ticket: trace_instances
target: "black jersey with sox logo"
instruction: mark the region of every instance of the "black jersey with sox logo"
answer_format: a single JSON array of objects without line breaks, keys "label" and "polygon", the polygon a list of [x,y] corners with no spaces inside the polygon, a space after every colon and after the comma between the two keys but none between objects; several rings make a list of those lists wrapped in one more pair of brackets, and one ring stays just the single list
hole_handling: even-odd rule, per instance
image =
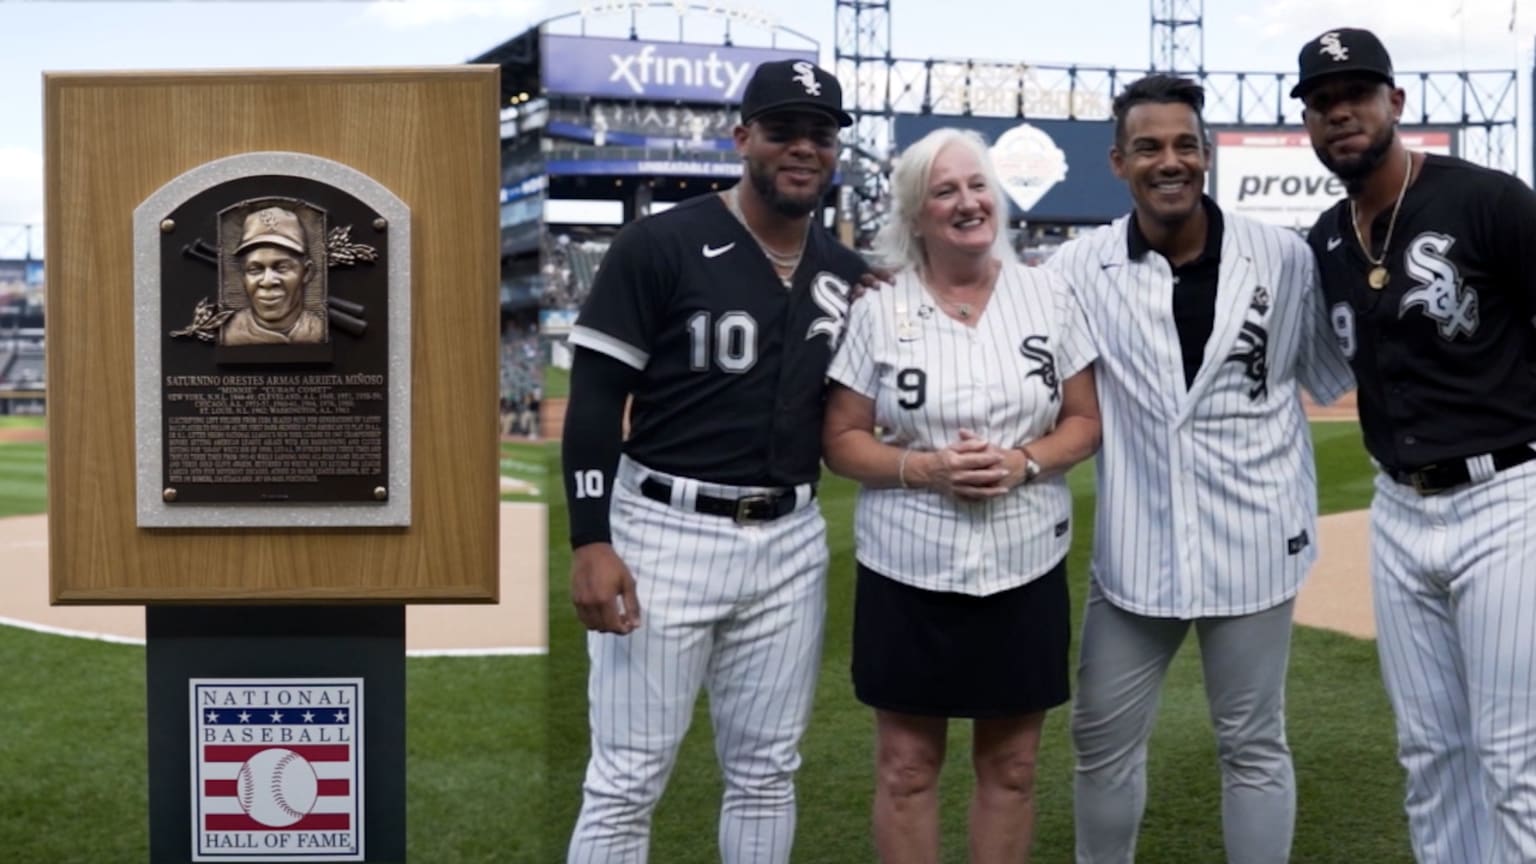
[{"label": "black jersey with sox logo", "polygon": [[[1383,290],[1371,289],[1366,277],[1372,267],[1354,234],[1348,202],[1343,200],[1321,216],[1307,239],[1316,256],[1331,322],[1358,381],[1358,405],[1366,448],[1379,463],[1394,469],[1415,469],[1445,460],[1464,458],[1536,439],[1536,194],[1518,178],[1454,158],[1429,154],[1404,198],[1383,259],[1390,278]],[[1375,254],[1388,231],[1391,206],[1372,222],[1371,237]]]},{"label": "black jersey with sox logo", "polygon": [[642,372],[634,388],[626,455],[657,470],[715,483],[780,486],[811,482],[818,478],[827,367],[845,326],[850,288],[867,269],[862,259],[818,226],[811,227],[800,264],[787,289],[756,241],[717,195],[705,195],[629,225],[613,240],[572,331],[571,344],[606,354]]}]

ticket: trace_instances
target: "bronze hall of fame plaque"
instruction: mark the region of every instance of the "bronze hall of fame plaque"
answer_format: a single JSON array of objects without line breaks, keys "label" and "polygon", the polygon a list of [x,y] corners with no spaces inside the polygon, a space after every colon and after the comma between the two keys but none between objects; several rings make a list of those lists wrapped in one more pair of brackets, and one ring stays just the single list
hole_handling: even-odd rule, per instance
[{"label": "bronze hall of fame plaque", "polygon": [[[140,363],[155,372],[139,375],[140,515],[196,511],[203,526],[212,505],[234,508],[230,525],[401,524],[366,514],[408,494],[409,473],[395,456],[409,428],[408,316],[396,307],[409,304],[408,272],[396,259],[409,254],[408,215],[390,193],[345,166],[301,154],[252,154],[213,162],[170,183],[136,211]],[[347,505],[317,524],[317,505]],[[174,518],[147,524],[193,524]]]}]

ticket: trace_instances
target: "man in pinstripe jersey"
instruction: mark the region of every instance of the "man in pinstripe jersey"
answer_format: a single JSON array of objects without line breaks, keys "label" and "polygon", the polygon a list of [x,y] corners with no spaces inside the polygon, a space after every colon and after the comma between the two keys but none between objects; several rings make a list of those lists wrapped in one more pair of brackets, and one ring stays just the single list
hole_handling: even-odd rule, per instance
[{"label": "man in pinstripe jersey", "polygon": [[[796,820],[794,778],[819,666],[828,552],[813,485],[819,475],[825,374],[844,322],[850,286],[866,270],[863,261],[815,222],[836,165],[838,128],[850,125],[836,77],[804,60],[762,63],[746,86],[735,141],[744,161],[743,180],[723,194],[701,196],[625,227],[612,244],[572,332],[576,353],[562,448],[571,521],[572,601],[588,633],[591,748],[581,809],[568,850],[568,864],[645,864],[652,818],[703,687],[707,689],[716,750],[725,784],[717,843],[724,864],[787,864]],[[620,436],[626,399],[633,396],[628,439]]]},{"label": "man in pinstripe jersey", "polygon": [[1536,862],[1536,525],[1536,271],[1536,194],[1516,177],[1451,157],[1409,152],[1396,130],[1405,104],[1385,48],[1370,31],[1337,27],[1309,41],[1299,53],[1300,77],[1294,90],[1319,160],[1343,181],[1348,197],[1320,216],[1309,237],[1338,339],[1359,378],[1359,412],[1364,442],[1378,468],[1371,506],[1371,584],[1383,678],[1396,718],[1400,760],[1407,772],[1406,807],[1414,852],[1420,864]]},{"label": "man in pinstripe jersey", "polygon": [[1197,633],[1220,762],[1223,832],[1228,862],[1287,862],[1295,823],[1294,776],[1284,728],[1284,686],[1294,596],[1315,557],[1316,473],[1297,384],[1326,404],[1353,385],[1314,288],[1315,264],[1298,235],[1222,212],[1202,191],[1209,157],[1201,87],[1189,80],[1155,74],[1129,85],[1116,99],[1111,168],[1128,186],[1135,209],[1111,225],[1064,245],[1048,263],[1068,280],[1078,297],[1100,354],[1097,386],[1103,425],[1091,583],[1082,635],[1072,733],[1077,759],[1074,789],[1078,863],[1131,863],[1146,798],[1146,751],[1167,666],[1191,627]]}]

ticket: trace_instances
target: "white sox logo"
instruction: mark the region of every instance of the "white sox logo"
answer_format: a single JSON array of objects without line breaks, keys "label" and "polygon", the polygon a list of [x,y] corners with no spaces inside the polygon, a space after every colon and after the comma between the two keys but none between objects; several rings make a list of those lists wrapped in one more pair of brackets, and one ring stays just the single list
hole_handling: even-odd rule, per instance
[{"label": "white sox logo", "polygon": [[1458,269],[1446,256],[1456,239],[1437,232],[1423,232],[1408,243],[1405,265],[1409,275],[1420,284],[1404,294],[1399,311],[1400,320],[1415,306],[1423,307],[1423,314],[1437,322],[1440,335],[1447,340],[1452,340],[1459,334],[1471,337],[1479,326],[1479,306],[1477,290],[1463,285]]},{"label": "white sox logo", "polygon": [[1247,393],[1251,401],[1260,401],[1267,397],[1267,351],[1268,331],[1265,325],[1267,314],[1271,304],[1269,293],[1264,286],[1255,286],[1250,304],[1247,318],[1243,323],[1238,335],[1238,345],[1226,360],[1243,364],[1246,377],[1254,383]]},{"label": "white sox logo", "polygon": [[795,72],[794,79],[803,86],[807,94],[813,96],[821,96],[821,86],[815,77],[813,65],[804,61],[793,63],[792,67]]},{"label": "white sox logo", "polygon": [[816,274],[811,283],[811,296],[815,303],[826,314],[812,322],[806,337],[808,341],[819,335],[827,335],[830,349],[834,351],[838,348],[845,325],[850,301],[850,285],[833,273],[823,271]]},{"label": "white sox logo", "polygon": [[1330,32],[1319,38],[1320,45],[1319,52],[1328,54],[1336,63],[1348,59],[1349,49],[1341,44],[1339,34],[1335,32]]},{"label": "white sox logo", "polygon": [[1040,376],[1044,386],[1050,390],[1050,401],[1057,401],[1060,393],[1060,385],[1053,354],[1045,347],[1048,342],[1048,337],[1044,335],[1032,335],[1024,339],[1020,347],[1021,354],[1039,364],[1036,368],[1027,373],[1026,377]]}]

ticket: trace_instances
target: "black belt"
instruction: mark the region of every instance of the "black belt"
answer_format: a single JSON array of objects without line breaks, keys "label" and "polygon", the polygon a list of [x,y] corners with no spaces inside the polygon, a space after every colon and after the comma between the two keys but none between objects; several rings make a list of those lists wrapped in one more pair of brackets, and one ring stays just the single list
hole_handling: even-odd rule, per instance
[{"label": "black belt", "polygon": [[[1432,495],[1470,482],[1472,478],[1465,458],[1444,463],[1426,466],[1412,471],[1386,468],[1387,475],[1396,482],[1411,486],[1421,495]],[[1523,464],[1536,458],[1536,451],[1526,444],[1518,444],[1490,453],[1495,471],[1501,471]]]},{"label": "black belt", "polygon": [[[741,524],[757,523],[771,521],[787,515],[796,509],[797,497],[794,487],[753,494],[733,499],[723,498],[701,494],[696,496],[693,510],[703,514],[728,517]],[[646,497],[662,503],[671,504],[671,486],[668,482],[647,476],[640,484],[640,491]],[[815,497],[815,485],[811,489],[811,497]]]}]

